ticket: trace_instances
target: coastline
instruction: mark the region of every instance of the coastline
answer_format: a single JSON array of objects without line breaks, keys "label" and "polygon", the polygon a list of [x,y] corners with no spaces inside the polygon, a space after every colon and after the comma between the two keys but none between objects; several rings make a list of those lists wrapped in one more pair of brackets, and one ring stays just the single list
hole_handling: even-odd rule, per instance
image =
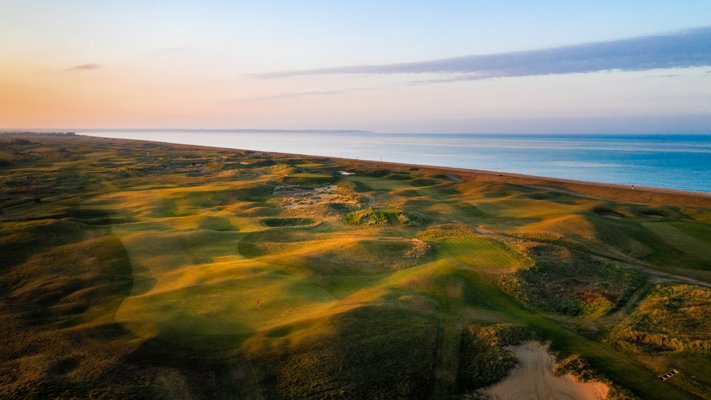
[{"label": "coastline", "polygon": [[415,164],[325,156],[308,155],[296,153],[272,152],[201,145],[191,145],[157,141],[132,139],[120,139],[86,135],[77,136],[104,140],[135,141],[175,146],[182,148],[199,148],[224,151],[253,151],[257,153],[296,156],[307,158],[326,158],[352,165],[366,165],[377,168],[416,168],[430,172],[446,172],[458,174],[470,181],[489,182],[500,182],[518,184],[552,186],[557,190],[564,190],[593,197],[649,204],[671,204],[689,206],[711,207],[711,193],[689,191],[643,186],[634,186],[610,183],[586,181],[494,171],[451,167],[422,164]]},{"label": "coastline", "polygon": [[[340,387],[329,382],[349,382],[357,398],[373,394],[372,377],[385,377],[381,397],[389,397],[394,378],[417,382],[405,397],[427,392],[437,397],[457,392],[470,377],[459,375],[461,362],[480,349],[491,366],[491,384],[502,378],[497,371],[512,365],[502,357],[513,351],[525,362],[494,390],[506,393],[524,388],[520,382],[539,382],[577,398],[604,391],[607,384],[650,398],[692,398],[707,382],[695,379],[681,388],[660,383],[655,366],[616,345],[647,346],[635,325],[629,336],[583,335],[575,321],[596,320],[596,332],[609,332],[640,313],[642,301],[658,302],[657,287],[681,291],[683,319],[697,318],[704,310],[685,311],[708,291],[709,195],[608,185],[466,169],[254,151],[153,141],[84,136],[19,134],[0,137],[10,157],[2,168],[6,188],[2,220],[11,267],[6,275],[25,279],[9,294],[29,305],[19,317],[47,308],[43,295],[61,278],[61,302],[50,310],[76,324],[59,331],[50,323],[25,340],[43,340],[48,332],[60,340],[92,323],[121,327],[120,333],[93,340],[93,325],[83,341],[65,341],[82,357],[76,372],[86,377],[103,354],[115,354],[116,343],[136,344],[104,364],[106,372],[122,368],[144,375],[156,368],[170,368],[177,381],[252,397],[264,390],[268,397],[308,397],[324,388],[338,395]],[[601,385],[580,384],[575,376],[551,375],[553,356],[537,345],[507,350],[502,347],[535,334],[554,343],[559,354],[580,354],[561,365],[599,376]],[[684,340],[687,336],[666,334],[679,318],[663,313],[654,332],[665,340]],[[72,309],[94,310],[101,300],[117,305],[94,319],[75,319]],[[700,228],[686,235],[695,247],[679,247],[667,227]],[[61,360],[64,347],[14,353]],[[44,376],[23,375],[11,388],[43,384]],[[596,193],[608,199],[627,195],[634,201],[654,200],[652,205],[592,198]],[[244,385],[220,378],[237,372],[253,380]],[[183,359],[215,368],[215,378],[195,369]],[[117,386],[135,388],[134,375],[120,375]],[[106,282],[113,285],[96,297],[82,295]],[[22,318],[8,329],[25,333]],[[105,385],[103,374],[98,382],[80,381],[77,385]],[[376,341],[360,333],[377,329]],[[689,330],[691,336],[705,334],[704,327]],[[323,381],[307,372],[324,371]],[[393,363],[377,363],[384,353]],[[317,364],[303,364],[303,353]],[[689,377],[693,368],[678,367]]]},{"label": "coastline", "polygon": [[[354,167],[358,165],[374,168],[414,168],[433,173],[448,173],[455,174],[463,180],[474,182],[495,182],[539,186],[552,190],[566,191],[593,198],[625,201],[635,203],[704,207],[711,208],[711,193],[653,187],[578,180],[486,170],[451,167],[423,164],[401,163],[397,162],[357,159],[329,156],[308,155],[304,154],[254,150],[247,149],[176,143],[139,139],[112,138],[79,134],[73,136],[66,136],[71,139],[86,138],[94,140],[126,142],[138,142],[167,145],[183,149],[188,149],[192,148],[225,151],[251,151],[261,154],[275,154],[285,156],[295,156],[312,159],[328,159],[343,163],[346,167]],[[19,133],[4,132],[5,135],[29,136],[38,136],[50,139],[63,138],[60,136],[38,132],[23,132]]]}]

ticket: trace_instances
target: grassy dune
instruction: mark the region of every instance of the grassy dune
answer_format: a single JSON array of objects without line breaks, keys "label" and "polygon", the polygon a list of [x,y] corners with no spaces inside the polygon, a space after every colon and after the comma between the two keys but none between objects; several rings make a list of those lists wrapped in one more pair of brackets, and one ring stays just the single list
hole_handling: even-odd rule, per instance
[{"label": "grassy dune", "polygon": [[[707,291],[711,283],[711,200],[708,196],[577,183],[481,172],[85,137],[3,134],[0,138],[0,189],[0,334],[7,338],[0,350],[0,398],[449,398],[474,392],[503,378],[517,361],[503,346],[534,337],[548,342],[560,357],[580,359],[586,374],[612,387],[612,395],[623,393],[647,399],[708,399],[711,382],[694,368],[710,368],[708,341],[711,331],[701,316],[711,312]],[[655,376],[669,367],[681,370],[680,376],[661,383]]]}]

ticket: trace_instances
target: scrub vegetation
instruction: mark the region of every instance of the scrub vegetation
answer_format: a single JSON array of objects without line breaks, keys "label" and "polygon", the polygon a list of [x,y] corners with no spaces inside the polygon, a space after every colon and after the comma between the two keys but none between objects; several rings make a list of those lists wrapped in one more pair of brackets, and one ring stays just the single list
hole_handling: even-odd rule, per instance
[{"label": "scrub vegetation", "polygon": [[[711,306],[711,201],[708,196],[550,180],[494,173],[66,135],[0,134],[0,398],[332,399],[337,398],[427,399],[477,397],[521,366],[512,347],[535,339],[547,345],[559,360],[558,370],[604,385],[610,398],[676,399],[710,398]],[[674,367],[680,374],[664,382],[656,377]]]}]

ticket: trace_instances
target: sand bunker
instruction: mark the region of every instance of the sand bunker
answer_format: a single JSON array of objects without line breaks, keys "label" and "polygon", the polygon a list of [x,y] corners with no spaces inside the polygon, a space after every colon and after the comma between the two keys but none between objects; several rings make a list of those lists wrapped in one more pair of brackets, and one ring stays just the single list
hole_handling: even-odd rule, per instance
[{"label": "sand bunker", "polygon": [[519,345],[508,348],[514,352],[520,363],[504,380],[482,391],[492,399],[503,400],[531,400],[536,399],[569,400],[601,400],[606,398],[609,389],[605,384],[598,382],[581,382],[572,375],[555,376],[552,371],[555,363],[554,357],[548,351],[548,346],[535,341],[529,341]]}]

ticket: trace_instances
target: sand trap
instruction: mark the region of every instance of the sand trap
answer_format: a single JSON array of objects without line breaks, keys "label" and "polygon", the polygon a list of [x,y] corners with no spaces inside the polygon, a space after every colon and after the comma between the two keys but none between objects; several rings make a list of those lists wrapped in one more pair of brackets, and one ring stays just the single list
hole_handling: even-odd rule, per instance
[{"label": "sand trap", "polygon": [[514,352],[520,363],[503,381],[482,391],[492,399],[503,400],[532,400],[536,399],[573,400],[601,400],[606,398],[609,389],[605,384],[598,382],[580,382],[573,375],[555,376],[552,372],[555,362],[554,358],[548,351],[548,346],[535,341],[529,341],[519,345],[508,348]]}]

